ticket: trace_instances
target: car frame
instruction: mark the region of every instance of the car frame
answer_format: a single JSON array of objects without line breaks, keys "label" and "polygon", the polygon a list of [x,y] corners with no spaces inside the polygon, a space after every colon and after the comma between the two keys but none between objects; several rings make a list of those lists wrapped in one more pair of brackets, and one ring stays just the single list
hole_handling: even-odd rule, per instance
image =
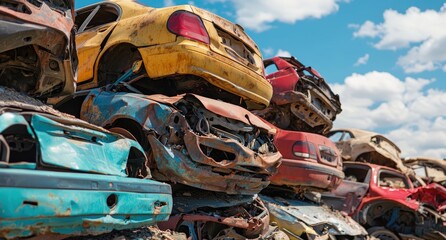
[{"label": "car frame", "polygon": [[76,39],[79,58],[79,88],[83,89],[99,87],[111,83],[131,67],[134,61],[140,60],[144,61],[144,70],[147,81],[147,87],[153,86],[159,93],[171,96],[184,93],[193,93],[219,99],[250,108],[263,108],[268,105],[272,95],[272,87],[263,75],[263,65],[260,51],[255,43],[244,31],[242,27],[205,10],[189,5],[174,6],[162,8],[153,8],[130,1],[115,0],[95,4],[76,10],[76,24],[78,28]]},{"label": "car frame", "polygon": [[304,65],[294,57],[285,57],[277,56],[263,61],[267,70],[271,67],[275,67],[276,71],[266,75],[266,79],[272,84],[274,93],[269,107],[256,113],[278,127],[283,129],[324,134],[332,128],[333,122],[338,114],[342,111],[339,96],[333,92],[325,80],[314,68]]},{"label": "car frame", "polygon": [[278,169],[278,173],[272,176],[270,179],[272,185],[284,186],[296,189],[304,189],[306,188],[322,190],[329,190],[337,187],[345,176],[342,170],[342,163],[339,151],[334,144],[327,138],[321,135],[311,133],[294,131],[289,131],[276,128],[276,134],[274,139],[274,143],[283,157],[282,162]]},{"label": "car frame", "polygon": [[334,129],[327,134],[327,137],[334,142],[340,151],[344,161],[353,161],[366,162],[391,167],[407,173],[411,170],[404,165],[400,157],[401,151],[396,144],[381,134],[359,129],[349,128],[344,129]]},{"label": "car frame", "polygon": [[330,194],[325,195],[322,199],[328,204],[349,214],[369,231],[370,235],[378,238],[383,237],[396,240],[401,238],[446,239],[445,230],[446,232],[446,216],[444,215],[446,207],[446,188],[434,183],[426,186],[414,187],[409,177],[398,170],[384,166],[367,163],[349,162],[344,162],[344,169],[346,177],[339,187]]},{"label": "car frame", "polygon": [[170,230],[185,233],[188,238],[193,240],[208,239],[271,239],[284,240],[288,239],[285,233],[281,231],[275,226],[270,225],[270,216],[267,208],[258,195],[229,195],[222,193],[206,191],[199,189],[188,187],[180,186],[180,188],[174,188],[174,209],[172,214],[168,221],[161,222],[157,225],[163,230]]},{"label": "car frame", "polygon": [[0,238],[13,239],[21,237],[37,236],[42,238],[87,235],[96,235],[114,230],[133,228],[150,225],[168,218],[172,209],[171,187],[167,184],[150,180],[150,171],[146,165],[147,159],[142,148],[137,142],[54,110],[38,101],[8,89],[0,88],[0,196]]},{"label": "car frame", "polygon": [[262,194],[260,197],[267,207],[270,214],[271,222],[273,222],[292,239],[325,239],[336,238],[345,239],[368,239],[368,233],[364,228],[350,217],[325,205],[303,199],[299,199],[287,196],[284,193],[279,196],[269,196]]},{"label": "car frame", "polygon": [[405,165],[413,170],[417,176],[421,177],[425,182],[434,182],[446,187],[446,162],[445,160],[427,157],[410,157],[403,160]]},{"label": "car frame", "polygon": [[281,160],[281,155],[273,145],[274,129],[244,108],[220,101],[192,94],[187,94],[170,97],[162,95],[145,95],[137,89],[135,83],[143,79],[131,77],[133,70],[129,71],[109,87],[76,93],[61,101],[56,107],[63,112],[69,113],[89,122],[122,134],[141,143],[150,158],[150,164],[154,178],[158,180],[184,184],[208,190],[224,192],[231,194],[244,194],[249,195],[258,193],[269,184],[269,177],[276,172]]},{"label": "car frame", "polygon": [[77,70],[77,57],[74,36],[74,1],[70,0],[43,1],[5,0],[0,5],[0,23],[2,27],[0,31],[0,52],[2,57],[0,61],[1,65],[0,84],[42,99],[63,94],[71,94],[76,90]]}]

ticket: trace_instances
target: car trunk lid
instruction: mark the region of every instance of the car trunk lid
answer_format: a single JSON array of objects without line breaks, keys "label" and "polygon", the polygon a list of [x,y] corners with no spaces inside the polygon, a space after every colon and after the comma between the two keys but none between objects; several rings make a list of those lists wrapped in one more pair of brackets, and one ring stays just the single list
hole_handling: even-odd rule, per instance
[{"label": "car trunk lid", "polygon": [[211,50],[220,54],[226,57],[230,56],[231,58],[236,60],[259,74],[263,74],[263,65],[260,52],[254,41],[245,33],[243,28],[239,25],[231,22],[208,11],[191,6],[193,12],[201,17],[205,21],[207,21],[213,24],[218,35],[218,39],[217,42],[211,40]]}]

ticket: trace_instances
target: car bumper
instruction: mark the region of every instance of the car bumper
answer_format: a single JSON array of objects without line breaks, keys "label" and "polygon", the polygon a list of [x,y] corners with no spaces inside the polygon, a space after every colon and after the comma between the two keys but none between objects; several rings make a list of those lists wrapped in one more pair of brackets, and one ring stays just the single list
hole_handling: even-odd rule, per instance
[{"label": "car bumper", "polygon": [[310,99],[302,93],[294,91],[289,91],[274,95],[272,99],[272,102],[280,106],[288,104],[290,105],[290,111],[297,117],[305,122],[312,127],[323,126],[322,132],[328,132],[332,127],[333,123],[330,117],[333,117],[325,114],[312,104],[311,99]]},{"label": "car bumper", "polygon": [[[215,162],[200,150],[200,143],[206,144],[206,138],[201,138],[193,133],[189,132],[188,137],[192,140],[186,141],[187,151],[187,155],[185,149],[181,150],[166,146],[153,136],[149,136],[149,141],[153,151],[157,167],[156,171],[152,172],[154,178],[167,180],[211,191],[225,192],[228,194],[239,194],[250,195],[258,193],[268,185],[267,174],[251,173],[248,171],[240,171],[235,167],[229,166],[215,167],[213,163],[207,163],[207,161]],[[248,155],[252,162],[259,162],[255,158],[259,156],[253,152],[239,145],[234,146],[234,142],[229,143],[216,139],[213,141],[208,141],[215,147],[229,151],[238,152],[237,156],[244,156]],[[281,156],[277,151],[275,154],[271,154],[270,158],[279,160]]]},{"label": "car bumper", "polygon": [[196,44],[189,44],[185,41],[187,43],[162,45],[154,47],[150,47],[138,48],[143,59],[148,75],[152,78],[157,78],[180,74],[190,74],[198,76],[206,80],[217,87],[232,93],[241,97],[247,102],[248,106],[256,109],[268,106],[273,92],[272,87],[264,77],[245,66],[235,61],[231,61],[224,57],[213,53],[207,48],[197,47]]},{"label": "car bumper", "polygon": [[72,173],[24,169],[8,169],[0,169],[0,196],[0,236],[6,239],[36,235],[49,234],[74,235],[83,235],[88,234],[95,235],[110,231],[151,225],[159,221],[167,220],[172,210],[172,205],[171,189],[169,185],[149,180],[138,179],[94,174]]},{"label": "car bumper", "polygon": [[297,187],[304,186],[317,188],[324,189],[332,189],[339,185],[344,177],[344,173],[340,170],[334,167],[327,166],[317,163],[296,160],[290,159],[282,159],[282,163],[278,170],[278,173],[270,178],[271,184],[276,185],[282,185],[292,187]]}]

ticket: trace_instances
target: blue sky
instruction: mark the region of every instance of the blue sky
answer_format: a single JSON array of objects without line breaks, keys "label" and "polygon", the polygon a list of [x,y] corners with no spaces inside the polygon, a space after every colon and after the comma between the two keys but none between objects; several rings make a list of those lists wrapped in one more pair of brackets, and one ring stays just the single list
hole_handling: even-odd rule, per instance
[{"label": "blue sky", "polygon": [[[280,54],[291,54],[304,63],[317,69],[340,96],[343,110],[335,122],[335,127],[355,127],[383,133],[400,146],[403,156],[426,156],[446,158],[446,5],[444,1],[424,0],[283,0],[252,0],[248,1],[234,0],[172,0],[158,1],[140,0],[141,3],[154,7],[162,7],[171,5],[190,4],[206,9],[237,23],[241,24],[262,50],[265,59]],[[75,1],[77,8],[96,2],[92,0]]]}]

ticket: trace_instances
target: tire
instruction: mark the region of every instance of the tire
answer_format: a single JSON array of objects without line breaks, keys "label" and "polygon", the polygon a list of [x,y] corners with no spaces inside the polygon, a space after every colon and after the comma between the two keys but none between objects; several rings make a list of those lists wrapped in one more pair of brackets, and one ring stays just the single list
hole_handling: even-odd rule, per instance
[{"label": "tire", "polygon": [[387,229],[383,227],[373,227],[371,228],[370,228],[366,231],[369,233],[370,237],[375,237],[376,239],[385,240],[400,240],[400,238],[394,233]]}]

